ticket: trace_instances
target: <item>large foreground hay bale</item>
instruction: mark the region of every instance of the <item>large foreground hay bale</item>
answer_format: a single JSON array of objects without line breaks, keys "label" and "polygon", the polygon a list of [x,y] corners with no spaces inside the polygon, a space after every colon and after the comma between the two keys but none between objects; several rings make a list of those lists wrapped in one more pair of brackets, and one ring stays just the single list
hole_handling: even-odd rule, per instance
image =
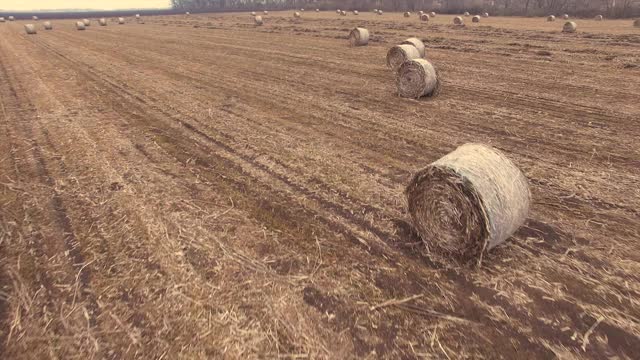
[{"label": "large foreground hay bale", "polygon": [[121,25],[125,23],[125,19],[123,17],[119,17],[118,20],[118,24],[120,24]]},{"label": "large foreground hay bale", "polygon": [[105,18],[101,18],[100,20],[99,18],[99,25],[102,26],[107,26],[107,20]]},{"label": "large foreground hay bale", "polygon": [[459,16],[457,16],[453,18],[453,23],[456,25],[464,25],[463,18]]},{"label": "large foreground hay bale", "polygon": [[368,44],[369,40],[369,32],[367,29],[358,27],[351,30],[351,31],[349,35],[349,41],[351,46],[365,46]]},{"label": "large foreground hay bale", "polygon": [[31,24],[25,24],[24,26],[26,33],[32,35],[37,33],[37,31],[35,27],[35,25]]},{"label": "large foreground hay bale", "polygon": [[481,18],[480,17],[479,15],[476,15],[472,17],[472,22],[475,23],[479,23]]},{"label": "large foreground hay bale", "polygon": [[555,16],[553,15],[549,15],[546,20],[549,22],[552,22],[556,20]]},{"label": "large foreground hay bale", "polygon": [[420,20],[424,22],[428,22],[430,19],[429,15],[425,13],[424,12],[421,16],[420,14]]},{"label": "large foreground hay bale", "polygon": [[52,23],[49,21],[45,21],[43,24],[43,28],[46,30],[52,30],[53,28]]},{"label": "large foreground hay bale", "polygon": [[85,30],[86,28],[86,26],[84,22],[82,21],[77,21],[76,24],[76,29],[79,30]]},{"label": "large foreground hay bale", "polygon": [[396,72],[404,62],[408,60],[420,58],[420,53],[416,47],[412,45],[406,44],[402,44],[394,46],[388,51],[386,59],[388,68],[389,67]]},{"label": "large foreground hay bale", "polygon": [[425,56],[425,46],[422,40],[414,37],[413,38],[409,38],[403,41],[401,44],[406,44],[414,46],[418,51],[420,55],[420,57],[424,58]]},{"label": "large foreground hay bale", "polygon": [[85,27],[89,27],[91,25],[91,21],[88,19],[83,19],[82,22],[84,23]]},{"label": "large foreground hay bale", "polygon": [[405,191],[407,197],[408,209],[417,230],[429,251],[463,260],[478,259],[484,253],[509,238],[524,222],[528,214],[531,197],[527,180],[520,170],[500,151],[482,144],[465,144],[416,173]]},{"label": "large foreground hay bale", "polygon": [[601,21],[603,20],[603,16],[601,15],[597,15],[595,18],[596,21]]},{"label": "large foreground hay bale", "polygon": [[396,83],[399,96],[407,98],[412,98],[416,99],[425,96],[431,96],[436,94],[439,89],[439,81],[437,71],[429,61],[419,58],[405,61],[399,69],[396,76]]},{"label": "large foreground hay bale", "polygon": [[258,15],[259,16],[255,16],[254,20],[255,24],[259,26],[263,25],[263,21],[262,17]]},{"label": "large foreground hay bale", "polygon": [[576,23],[572,21],[567,21],[563,26],[562,32],[569,33],[573,33],[575,32],[577,28],[577,24]]},{"label": "large foreground hay bale", "polygon": [[565,14],[561,17],[565,20],[569,19],[569,15],[567,14]]}]

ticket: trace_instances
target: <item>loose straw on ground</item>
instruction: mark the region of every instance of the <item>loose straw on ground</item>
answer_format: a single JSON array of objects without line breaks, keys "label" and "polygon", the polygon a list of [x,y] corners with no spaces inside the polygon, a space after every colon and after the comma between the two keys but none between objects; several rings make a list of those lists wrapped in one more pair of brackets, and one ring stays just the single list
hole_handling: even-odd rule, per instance
[{"label": "loose straw on ground", "polygon": [[368,44],[369,40],[369,32],[367,29],[358,27],[351,30],[351,31],[349,35],[349,41],[351,46],[365,46]]},{"label": "loose straw on ground", "polygon": [[387,55],[387,64],[392,70],[396,71],[404,62],[408,60],[420,58],[420,53],[415,46],[406,44],[393,46],[388,52]]},{"label": "loose straw on ground", "polygon": [[413,38],[409,38],[403,41],[401,44],[405,44],[412,45],[417,49],[420,55],[420,57],[424,58],[425,56],[425,46],[422,40],[419,39],[414,37]]},{"label": "loose straw on ground", "polygon": [[430,62],[424,59],[416,58],[403,63],[398,70],[396,77],[396,83],[399,96],[406,98],[412,98],[416,99],[425,96],[430,96],[434,95],[438,92],[440,84],[436,70]]},{"label": "loose straw on ground", "polygon": [[515,232],[524,222],[528,214],[531,197],[527,180],[520,170],[501,151],[482,144],[465,144],[416,173],[406,189],[408,208],[415,226],[429,252],[464,261],[473,259],[480,261],[483,253],[503,242]]}]

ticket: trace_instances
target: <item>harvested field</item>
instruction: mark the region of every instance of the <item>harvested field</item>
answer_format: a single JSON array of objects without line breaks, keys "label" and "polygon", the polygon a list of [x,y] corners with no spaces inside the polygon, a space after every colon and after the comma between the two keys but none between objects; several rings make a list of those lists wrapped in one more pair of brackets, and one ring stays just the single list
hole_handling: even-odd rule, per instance
[{"label": "harvested field", "polygon": [[[427,23],[395,13],[339,16],[333,12],[307,12],[298,20],[289,12],[271,12],[265,25],[257,28],[248,13],[145,17],[146,25],[93,26],[77,32],[73,20],[57,20],[55,30],[27,36],[21,21],[0,24],[0,350],[4,359],[61,358],[330,358],[573,359],[632,358],[640,354],[640,109],[640,32],[627,20],[577,19],[578,32],[566,35],[560,24],[539,18],[483,18],[481,24],[452,25],[453,15],[439,14]],[[527,224],[505,243],[493,249],[474,270],[430,258],[409,222],[403,192],[413,173],[467,142],[487,143],[507,154],[529,180],[533,200]],[[429,59],[439,70],[440,95],[415,101],[398,97],[393,73],[384,65],[387,49],[414,35],[424,41]],[[348,47],[348,32],[359,25],[371,31],[369,47]]]}]

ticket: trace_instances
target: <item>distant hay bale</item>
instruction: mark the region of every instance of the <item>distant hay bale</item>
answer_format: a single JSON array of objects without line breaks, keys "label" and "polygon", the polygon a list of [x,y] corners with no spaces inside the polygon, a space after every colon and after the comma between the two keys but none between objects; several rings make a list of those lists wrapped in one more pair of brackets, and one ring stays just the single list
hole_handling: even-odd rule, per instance
[{"label": "distant hay bale", "polygon": [[419,17],[421,21],[426,22],[428,22],[430,19],[429,15],[425,13],[424,13]]},{"label": "distant hay bale", "polygon": [[297,11],[295,11],[294,14],[294,18],[299,18],[301,17],[301,13]]},{"label": "distant hay bale", "polygon": [[353,10],[353,14],[355,15],[359,15],[359,12],[357,10]]},{"label": "distant hay bale", "polygon": [[552,22],[556,20],[555,16],[553,15],[549,15],[546,20],[549,22]]},{"label": "distant hay bale", "polygon": [[342,11],[339,9],[337,9],[336,12],[339,16],[340,15]]},{"label": "distant hay bale", "polygon": [[424,14],[424,11],[420,11],[418,12],[419,16],[420,16]]},{"label": "distant hay bale", "polygon": [[320,9],[315,9],[316,12],[320,12]]},{"label": "distant hay bale", "polygon": [[382,10],[378,10],[378,15],[383,15],[383,11]]},{"label": "distant hay bale", "polygon": [[425,46],[423,42],[423,41],[415,37],[413,37],[405,40],[400,44],[405,44],[414,46],[418,51],[420,55],[420,57],[424,58],[425,56]]},{"label": "distant hay bale", "polygon": [[86,28],[86,26],[84,22],[82,21],[77,21],[76,24],[76,29],[79,30],[85,30]]},{"label": "distant hay bale", "polygon": [[640,19],[636,19],[633,24],[635,28],[636,27],[640,27]]},{"label": "distant hay bale", "polygon": [[470,16],[470,13],[468,12],[464,12],[463,16],[464,15],[466,17]]},{"label": "distant hay bale", "polygon": [[569,19],[569,15],[567,14],[565,14],[561,17],[565,20],[568,20]]},{"label": "distant hay bale", "polygon": [[265,15],[268,15],[269,13],[269,12],[265,10],[264,12],[263,10],[263,14]]},{"label": "distant hay bale", "polygon": [[409,12],[405,12],[404,15],[405,18],[407,18],[411,16],[411,13]]},{"label": "distant hay bale", "polygon": [[37,33],[37,31],[35,27],[35,25],[31,24],[25,24],[24,27],[27,34],[32,35]]},{"label": "distant hay bale", "polygon": [[563,26],[562,32],[569,33],[573,33],[575,32],[577,28],[577,24],[576,23],[572,21],[567,21]]},{"label": "distant hay bale", "polygon": [[488,18],[489,17],[489,13],[486,12],[482,14],[482,17]]},{"label": "distant hay bale", "polygon": [[528,215],[531,198],[528,181],[519,168],[500,151],[482,144],[465,144],[416,173],[405,190],[409,213],[416,229],[430,253],[459,261],[479,261],[483,254],[508,239],[525,221]]},{"label": "distant hay bale", "polygon": [[367,29],[358,27],[351,30],[351,31],[349,35],[349,41],[351,46],[364,46],[368,45],[369,39],[369,32]]},{"label": "distant hay bale", "polygon": [[119,25],[125,24],[125,19],[123,17],[119,17],[117,21]]},{"label": "distant hay bale", "polygon": [[107,20],[105,18],[101,18],[100,20],[99,18],[99,25],[102,26],[107,26]]},{"label": "distant hay bale", "polygon": [[185,12],[185,15],[188,16],[190,15],[190,12],[186,11],[188,12]]},{"label": "distant hay bale", "polygon": [[456,25],[464,25],[463,18],[459,16],[457,16],[453,18],[453,23]]},{"label": "distant hay bale", "polygon": [[431,63],[424,59],[419,58],[405,61],[400,67],[396,76],[396,83],[398,91],[398,95],[405,98],[411,98],[416,99],[425,96],[431,96],[438,92],[439,82],[437,72]]},{"label": "distant hay bale", "polygon": [[254,10],[252,13],[251,11],[251,16],[255,17],[256,16],[256,12]]},{"label": "distant hay bale", "polygon": [[303,8],[301,8],[300,11],[303,12],[306,10]]},{"label": "distant hay bale", "polygon": [[429,13],[429,16],[432,17],[436,17],[436,13],[432,11],[432,12]]},{"label": "distant hay bale", "polygon": [[84,22],[85,27],[89,27],[91,24],[90,20],[88,19],[83,19],[83,24]]},{"label": "distant hay bale", "polygon": [[596,21],[601,21],[603,20],[603,16],[601,15],[597,15],[595,18]]},{"label": "distant hay bale", "polygon": [[481,18],[479,17],[481,16],[476,15],[472,17],[472,22],[475,23],[479,23]]},{"label": "distant hay bale", "polygon": [[378,12],[378,9],[373,9],[373,12],[376,13]]},{"label": "distant hay bale", "polygon": [[259,16],[255,16],[254,20],[256,25],[260,26],[263,25],[263,21],[262,17],[258,15]]},{"label": "distant hay bale", "polygon": [[2,23],[6,22],[5,18],[4,17],[0,17],[0,23]]},{"label": "distant hay bale", "polygon": [[140,14],[136,14],[135,17],[136,19],[140,19],[141,18]]},{"label": "distant hay bale", "polygon": [[13,16],[8,16],[8,20],[10,21],[14,21],[15,19],[15,17]]},{"label": "distant hay bale", "polygon": [[343,16],[347,16],[347,12],[345,11],[341,11],[341,14],[339,15]]},{"label": "distant hay bale", "polygon": [[49,21],[45,21],[43,24],[44,31],[45,30],[52,30],[53,28],[52,23]]},{"label": "distant hay bale", "polygon": [[396,72],[404,62],[408,60],[416,59],[420,58],[420,53],[414,45],[404,44],[394,46],[388,51],[386,59],[388,68],[389,67]]},{"label": "distant hay bale", "polygon": [[38,21],[38,16],[32,16],[32,20],[37,21]]}]

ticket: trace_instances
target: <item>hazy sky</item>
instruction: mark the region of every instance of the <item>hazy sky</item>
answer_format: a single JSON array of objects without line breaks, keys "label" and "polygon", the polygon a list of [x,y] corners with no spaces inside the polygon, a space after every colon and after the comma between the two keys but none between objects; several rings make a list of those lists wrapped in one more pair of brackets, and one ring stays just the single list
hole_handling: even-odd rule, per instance
[{"label": "hazy sky", "polygon": [[0,0],[0,10],[41,10],[64,9],[87,9],[106,10],[119,9],[142,8],[166,8],[170,6],[170,0]]}]

